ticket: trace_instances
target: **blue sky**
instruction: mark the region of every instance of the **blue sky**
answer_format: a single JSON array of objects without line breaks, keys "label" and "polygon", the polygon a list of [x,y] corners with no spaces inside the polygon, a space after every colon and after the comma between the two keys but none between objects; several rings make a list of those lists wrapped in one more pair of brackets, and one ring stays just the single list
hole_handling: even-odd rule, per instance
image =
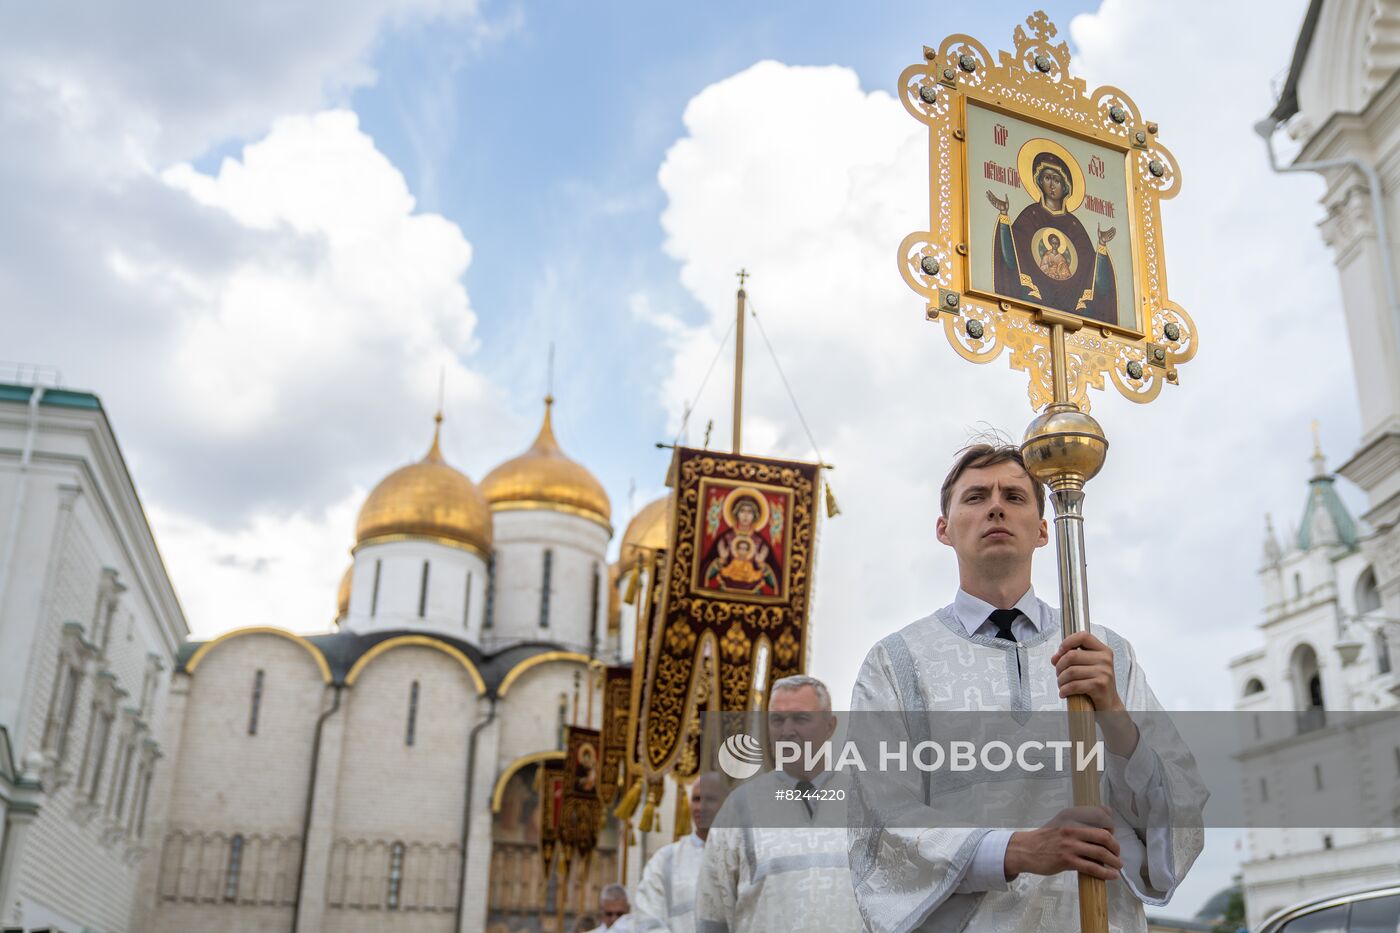
[{"label": "blue sky", "polygon": [[[421,26],[388,37],[375,57],[376,85],[356,91],[352,101],[364,129],[407,178],[423,209],[440,212],[462,226],[476,252],[467,282],[480,317],[481,363],[531,417],[545,379],[545,346],[553,339],[559,346],[555,378],[563,430],[572,435],[571,449],[603,477],[620,508],[632,478],[642,490],[654,490],[667,461],[651,444],[670,439],[656,390],[670,362],[636,343],[640,327],[627,309],[626,296],[644,290],[665,310],[693,323],[703,312],[677,279],[677,262],[663,251],[659,215],[667,202],[655,176],[668,148],[684,134],[684,107],[702,88],[768,58],[794,65],[842,65],[856,70],[864,89],[892,91],[900,71],[949,31],[1001,37],[1022,14],[1015,4],[962,5],[920,15],[918,6],[809,4],[558,4],[513,11],[487,5],[484,16],[502,22],[500,37],[467,45],[458,31]],[[1062,27],[1090,5],[1058,2],[1045,8]],[[588,433],[580,432],[576,405],[588,400]],[[728,378],[715,378],[706,393],[728,393]],[[754,299],[763,294],[762,270],[755,270]],[[734,224],[762,223],[762,218],[735,216]],[[750,366],[768,366],[760,355]]]}]

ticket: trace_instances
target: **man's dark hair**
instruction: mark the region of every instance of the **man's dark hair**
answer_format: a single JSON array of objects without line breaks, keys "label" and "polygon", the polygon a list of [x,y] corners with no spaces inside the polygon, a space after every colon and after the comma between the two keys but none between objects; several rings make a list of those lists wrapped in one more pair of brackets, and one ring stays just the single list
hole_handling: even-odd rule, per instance
[{"label": "man's dark hair", "polygon": [[[940,495],[941,516],[947,517],[954,487],[957,481],[966,470],[993,466],[1012,461],[1025,471],[1025,464],[1020,449],[1014,445],[1002,444],[977,443],[964,448],[959,452],[953,465],[942,484]],[[1026,472],[1034,492],[1039,514],[1044,518],[1045,510],[1045,487]]]}]

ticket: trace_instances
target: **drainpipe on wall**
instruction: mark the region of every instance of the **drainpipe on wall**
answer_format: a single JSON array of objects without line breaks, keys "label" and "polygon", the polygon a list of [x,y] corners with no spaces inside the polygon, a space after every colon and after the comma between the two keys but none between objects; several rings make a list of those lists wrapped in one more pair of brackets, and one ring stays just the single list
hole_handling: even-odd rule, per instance
[{"label": "drainpipe on wall", "polygon": [[305,809],[302,827],[302,837],[295,891],[291,928],[292,933],[296,933],[302,898],[311,824],[323,729],[326,722],[340,707],[343,684],[332,684],[334,693],[332,706],[320,714],[316,723],[313,740],[310,774],[307,787]]},{"label": "drainpipe on wall", "polygon": [[463,820],[461,838],[461,854],[462,861],[455,916],[454,932],[461,930],[464,906],[469,834],[471,822],[473,782],[477,743],[480,732],[494,721],[497,710],[498,697],[493,694],[489,697],[489,707],[486,717],[474,725],[470,734],[467,754]]},{"label": "drainpipe on wall", "polygon": [[1397,353],[1400,353],[1400,288],[1397,284],[1381,181],[1374,167],[1359,158],[1347,157],[1306,162],[1296,162],[1289,166],[1280,166],[1273,147],[1273,137],[1281,122],[1272,116],[1254,123],[1254,130],[1264,141],[1271,169],[1276,173],[1321,172],[1331,169],[1352,168],[1362,175],[1369,191],[1372,217],[1382,264]]}]

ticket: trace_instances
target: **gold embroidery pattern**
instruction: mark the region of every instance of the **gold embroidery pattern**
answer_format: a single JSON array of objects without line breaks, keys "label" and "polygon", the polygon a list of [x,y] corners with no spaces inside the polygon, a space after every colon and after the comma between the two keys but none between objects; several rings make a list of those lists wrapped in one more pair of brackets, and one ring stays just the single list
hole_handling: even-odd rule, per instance
[{"label": "gold embroidery pattern", "polygon": [[[693,745],[694,737],[686,731],[705,695],[711,710],[739,711],[749,709],[753,689],[755,648],[764,640],[773,646],[763,691],[777,678],[805,671],[805,643],[816,516],[817,464],[724,454],[680,447],[676,451],[676,510],[672,544],[661,579],[664,595],[651,640],[645,686],[640,699],[639,766],[650,780],[676,766],[685,746]],[[756,602],[721,592],[697,592],[692,586],[696,564],[704,557],[696,553],[702,477],[792,489],[792,512],[785,549],[788,579],[786,602]],[[707,652],[713,664],[701,663]]]}]

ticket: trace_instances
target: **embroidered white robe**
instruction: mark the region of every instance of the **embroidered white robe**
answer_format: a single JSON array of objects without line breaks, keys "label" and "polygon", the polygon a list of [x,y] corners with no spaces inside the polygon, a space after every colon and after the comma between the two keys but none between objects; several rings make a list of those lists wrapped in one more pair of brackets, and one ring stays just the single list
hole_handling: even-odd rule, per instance
[{"label": "embroidered white robe", "polygon": [[[1030,830],[1044,824],[1048,802],[1068,796],[1068,778],[1011,784],[973,781],[958,785],[943,775],[929,779],[913,770],[881,773],[877,782],[857,777],[851,800],[850,862],[857,900],[868,928],[876,933],[919,931],[968,931],[972,933],[1054,933],[1078,929],[1077,873],[1066,872],[1051,876],[1022,873],[1008,883],[1003,876],[986,891],[961,890],[986,829],[962,828],[939,820],[938,813],[997,813],[1012,821],[1020,813],[1037,815],[1017,828]],[[879,727],[889,731],[878,739],[914,744],[932,739],[937,715],[953,711],[1001,710],[1024,722],[1032,711],[1066,710],[1050,658],[1062,640],[1059,612],[1047,608],[1051,622],[1034,638],[1017,642],[971,634],[945,609],[881,640],[870,652],[858,674],[851,704],[853,714],[878,710],[902,711],[904,716],[854,718],[868,742]],[[1114,651],[1117,688],[1129,711],[1154,711],[1159,715],[1136,718],[1141,736],[1130,760],[1108,754],[1101,797],[1113,812],[1124,869],[1107,885],[1111,933],[1146,933],[1144,905],[1164,906],[1203,846],[1202,810],[1208,796],[1189,752],[1176,739],[1127,641],[1110,629],[1094,624],[1091,631]]]},{"label": "embroidered white robe", "polygon": [[631,917],[638,931],[668,931],[672,933],[694,933],[696,888],[704,854],[704,842],[694,833],[660,849],[648,861],[638,888]]},{"label": "embroidered white robe", "polygon": [[[854,897],[848,860],[844,811],[845,801],[825,800],[813,803],[814,810],[840,805],[842,813],[808,817],[802,800],[774,803],[776,791],[793,789],[796,780],[779,770],[753,778],[730,794],[708,834],[697,891],[696,933],[853,933],[863,928]],[[773,826],[775,807],[784,811],[782,825]]]}]

